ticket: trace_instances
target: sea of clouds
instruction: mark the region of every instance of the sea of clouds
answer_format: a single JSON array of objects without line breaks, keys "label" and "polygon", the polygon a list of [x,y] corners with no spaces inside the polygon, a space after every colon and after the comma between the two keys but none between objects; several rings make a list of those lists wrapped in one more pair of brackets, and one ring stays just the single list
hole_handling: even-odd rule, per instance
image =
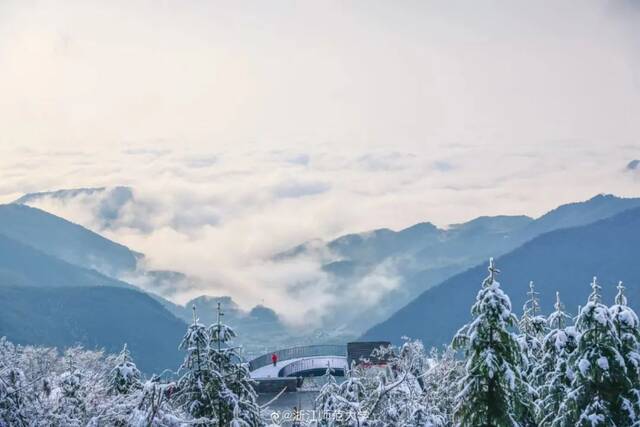
[{"label": "sea of clouds", "polygon": [[166,295],[181,303],[198,294],[230,295],[245,307],[261,303],[286,313],[291,324],[318,324],[337,310],[369,310],[399,284],[389,264],[345,290],[337,288],[320,267],[332,254],[274,262],[273,255],[304,242],[382,227],[397,229],[425,220],[443,226],[483,215],[508,214],[540,215],[562,203],[586,199],[598,193],[638,196],[638,173],[624,169],[630,161],[640,157],[639,12],[633,1],[485,1],[321,2],[298,4],[287,2],[68,2],[3,2],[0,6],[0,201],[9,202],[29,192],[85,187],[130,186],[133,197],[118,205],[117,216],[104,220],[102,195],[39,199],[34,205],[78,223],[145,254],[146,268],[180,271],[202,279],[198,284]]},{"label": "sea of clouds", "polygon": [[[106,185],[109,191],[65,197],[40,197],[30,204],[83,225],[146,255],[144,268],[180,271],[202,279],[197,286],[166,290],[166,296],[180,303],[202,294],[231,296],[246,307],[260,303],[286,313],[290,322],[322,324],[327,314],[344,309],[359,311],[373,307],[399,284],[392,264],[383,265],[357,283],[339,288],[320,267],[334,255],[321,251],[311,251],[311,255],[276,261],[273,256],[304,242],[385,227],[399,229],[421,221],[431,221],[441,226],[464,221],[480,215],[515,214],[539,215],[562,203],[585,199],[599,193],[637,196],[640,182],[636,172],[624,169],[634,149],[605,147],[580,153],[573,147],[525,155],[505,152],[504,147],[452,148],[450,155],[438,159],[426,154],[390,152],[346,155],[335,150],[324,152],[261,152],[217,153],[205,166],[176,150],[106,151],[96,157],[87,153],[30,153],[21,164],[4,162],[6,202],[22,194],[17,191],[69,188],[80,181],[86,187]],[[113,186],[130,185],[129,197],[113,199]],[[105,206],[110,206],[109,215],[105,215]]]}]

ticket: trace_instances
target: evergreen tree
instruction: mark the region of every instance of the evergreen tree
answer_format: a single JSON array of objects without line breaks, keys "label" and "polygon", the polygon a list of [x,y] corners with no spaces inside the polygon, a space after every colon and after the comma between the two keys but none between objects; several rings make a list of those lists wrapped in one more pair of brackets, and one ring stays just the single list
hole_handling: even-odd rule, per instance
[{"label": "evergreen tree", "polygon": [[460,392],[457,398],[458,403],[455,409],[455,418],[462,426],[519,426],[524,414],[531,410],[531,390],[522,371],[523,359],[516,335],[510,330],[517,325],[517,317],[512,313],[510,300],[495,279],[498,272],[491,258],[489,268],[489,275],[484,281],[472,309],[473,321],[459,331],[454,339],[455,348],[464,350],[466,360],[464,377],[459,381]]},{"label": "evergreen tree", "polygon": [[624,294],[625,288],[620,281],[617,287],[618,292],[615,298],[615,303],[609,310],[620,344],[619,350],[623,357],[627,370],[627,377],[631,383],[631,387],[628,393],[624,396],[623,409],[626,408],[629,420],[640,424],[640,336],[639,321],[637,315],[627,304],[627,299]]},{"label": "evergreen tree", "polygon": [[[538,393],[539,399],[536,410],[536,418],[540,426],[551,426],[560,413],[559,409],[569,389],[571,381],[571,374],[568,369],[568,360],[570,355],[575,349],[577,345],[577,335],[575,329],[571,326],[566,326],[571,317],[565,312],[558,292],[556,292],[556,302],[554,306],[555,310],[548,318],[548,326],[552,329],[545,337],[543,341],[543,355],[539,363],[533,370],[533,376],[539,379]],[[562,424],[559,418],[560,426]]]},{"label": "evergreen tree", "polygon": [[[328,367],[323,377],[324,379],[324,384],[315,400],[315,410],[319,411],[320,425],[327,427],[333,427],[337,425],[337,420],[332,419],[331,415],[342,409],[345,403],[340,395],[341,393],[340,387],[337,383],[335,378],[332,374],[331,368]],[[350,377],[356,375],[354,367],[346,374]]]},{"label": "evergreen tree", "polygon": [[106,425],[117,427],[127,427],[136,424],[132,421],[137,418],[140,403],[142,386],[141,374],[132,360],[126,344],[117,356],[108,358],[107,363],[115,365],[105,376],[104,394],[99,391],[98,402],[93,415],[89,422],[87,427],[96,427]]},{"label": "evergreen tree", "polygon": [[193,310],[193,322],[189,327],[179,347],[186,352],[185,360],[179,370],[182,374],[177,383],[177,390],[175,394],[175,402],[183,411],[206,425],[218,422],[217,413],[216,396],[212,394],[210,384],[213,380],[211,367],[209,350],[210,338],[206,327],[199,322],[196,315],[196,309],[194,305]]},{"label": "evergreen tree", "polygon": [[577,318],[576,327],[580,335],[577,348],[570,357],[570,362],[574,375],[569,392],[560,409],[561,416],[555,423],[559,425],[596,426],[628,426],[632,424],[629,418],[624,398],[629,392],[631,388],[624,359],[619,350],[621,344],[608,308],[601,301],[600,288],[595,277],[592,283],[592,291],[587,303],[581,310]]},{"label": "evergreen tree", "polygon": [[125,344],[116,359],[116,365],[111,371],[109,376],[107,388],[111,394],[128,394],[136,390],[142,389],[141,374],[134,362],[132,361],[131,356],[126,344]]},{"label": "evergreen tree", "polygon": [[534,283],[530,282],[529,286],[528,297],[523,307],[523,314],[518,324],[521,335],[520,340],[526,360],[527,373],[531,374],[538,361],[542,355],[542,340],[547,330],[547,323],[545,318],[540,314],[539,293],[535,291]]},{"label": "evergreen tree", "polygon": [[214,402],[219,426],[227,426],[238,427],[242,426],[251,427],[262,425],[260,409],[256,401],[257,395],[253,388],[254,381],[250,380],[248,366],[240,362],[241,358],[237,351],[237,347],[232,347],[231,342],[236,336],[232,328],[222,322],[223,313],[219,302],[217,322],[209,328],[210,343],[208,347],[211,372],[211,378],[206,388],[208,394]]},{"label": "evergreen tree", "polygon": [[[535,291],[535,287],[532,280],[529,284],[528,298],[523,306],[523,314],[518,323],[520,333],[518,339],[523,357],[523,372],[528,383],[535,388],[541,384],[541,378],[535,375],[534,372],[542,357],[543,349],[542,341],[547,329],[545,317],[539,314],[541,312],[539,300],[539,293]],[[531,407],[522,414],[521,424],[527,426],[535,425],[535,408]]]}]

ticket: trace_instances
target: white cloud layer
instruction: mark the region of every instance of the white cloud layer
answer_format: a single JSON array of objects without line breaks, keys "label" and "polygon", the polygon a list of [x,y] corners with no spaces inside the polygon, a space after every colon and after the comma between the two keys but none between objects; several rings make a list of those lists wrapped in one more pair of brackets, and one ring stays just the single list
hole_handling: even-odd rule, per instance
[{"label": "white cloud layer", "polygon": [[[177,270],[205,278],[205,289],[193,289],[175,297],[180,301],[204,291],[229,294],[245,305],[260,303],[289,311],[291,322],[317,321],[342,299],[312,259],[274,265],[269,256],[306,240],[381,227],[401,228],[425,219],[443,225],[491,214],[540,214],[559,204],[603,192],[638,196],[638,178],[624,166],[640,154],[639,10],[635,2],[582,0],[559,2],[515,1],[441,1],[205,2],[177,2],[1,2],[0,7],[0,198],[7,202],[26,192],[79,187],[129,185],[135,189],[135,203],[126,204],[116,222],[105,225],[87,205],[97,201],[84,198],[82,206],[43,201],[40,206],[102,233],[146,254],[152,267]],[[396,285],[391,269],[350,290],[369,307]]]}]

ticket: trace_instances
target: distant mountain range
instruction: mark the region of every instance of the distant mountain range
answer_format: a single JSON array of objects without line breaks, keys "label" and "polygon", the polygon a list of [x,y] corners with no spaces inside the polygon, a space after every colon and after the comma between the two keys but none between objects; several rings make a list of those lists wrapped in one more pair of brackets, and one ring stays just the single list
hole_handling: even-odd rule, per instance
[{"label": "distant mountain range", "polygon": [[[312,241],[275,256],[273,260],[285,262],[298,257],[310,256],[323,260],[322,267],[341,299],[339,305],[328,311],[323,329],[302,334],[294,334],[270,308],[259,306],[247,311],[240,309],[230,297],[198,297],[184,305],[177,305],[157,295],[142,292],[132,284],[142,277],[146,289],[170,295],[193,279],[177,271],[144,271],[139,265],[143,255],[78,225],[38,209],[21,204],[0,205],[0,332],[19,343],[64,346],[79,344],[115,351],[126,341],[147,372],[176,367],[181,357],[177,345],[195,306],[202,323],[215,322],[217,301],[222,301],[226,320],[239,331],[242,343],[251,355],[294,344],[343,341],[354,338],[353,333],[365,331],[364,338],[399,340],[402,334],[423,339],[427,345],[447,342],[454,330],[468,318],[468,310],[484,275],[484,264],[490,256],[498,257],[504,271],[503,280],[518,309],[529,279],[537,280],[542,293],[554,292],[561,277],[568,286],[562,287],[568,307],[580,303],[586,296],[583,291],[593,274],[601,274],[604,280],[635,278],[622,264],[631,262],[631,250],[626,246],[638,230],[632,214],[640,208],[640,200],[601,195],[587,201],[562,206],[536,219],[523,216],[483,217],[441,229],[426,221],[399,231],[384,229],[344,236],[328,242]],[[353,289],[380,292],[379,275],[387,275],[398,282],[395,288],[381,292],[377,303],[360,307],[350,295]],[[88,196],[107,189],[81,189],[29,195],[19,199],[23,204],[41,197],[71,198]],[[573,232],[599,227],[589,238],[599,242],[594,250]],[[616,266],[615,271],[592,259],[591,255]],[[520,295],[509,290],[517,284],[522,291]],[[560,271],[561,266],[571,273],[566,277]],[[151,331],[143,337],[136,335],[138,331]],[[532,273],[549,270],[549,275],[537,275]],[[167,330],[166,334],[155,333],[158,329]],[[608,248],[607,254],[595,249]],[[515,257],[523,251],[528,255]],[[138,318],[134,312],[145,313]]]},{"label": "distant mountain range", "polygon": [[[144,277],[151,289],[162,291],[190,280],[185,274],[169,271],[141,271],[136,264],[144,256],[85,228],[39,209],[19,204],[0,205],[0,297],[0,336],[5,335],[19,344],[43,344],[61,347],[78,344],[90,347],[101,347],[116,353],[126,341],[134,355],[140,359],[140,366],[149,372],[177,368],[181,357],[177,347],[188,323],[192,321],[192,305],[197,307],[199,320],[207,325],[215,321],[216,303],[221,300],[226,315],[225,320],[239,330],[242,341],[250,352],[266,351],[266,342],[282,342],[287,333],[286,327],[272,310],[259,306],[247,312],[242,311],[230,297],[199,297],[182,306],[173,303],[155,294],[146,293],[118,277]],[[136,332],[149,331],[144,340],[137,339]],[[66,190],[63,195],[78,194],[78,191]],[[155,333],[156,328],[167,331],[166,335]],[[123,314],[118,321],[113,320],[119,313]]]},{"label": "distant mountain range", "polygon": [[399,281],[399,285],[380,299],[377,304],[364,310],[351,309],[352,316],[331,313],[333,317],[349,324],[356,330],[366,330],[373,323],[383,321],[426,290],[459,273],[493,256],[497,257],[507,253],[539,235],[554,230],[588,224],[635,207],[640,207],[640,198],[619,198],[609,195],[599,195],[587,201],[564,205],[536,219],[523,216],[507,216],[481,217],[468,222],[441,229],[430,223],[420,223],[399,231],[380,229],[364,233],[346,235],[330,242],[314,241],[296,247],[276,256],[276,260],[286,260],[301,256],[313,256],[324,259],[323,269],[329,274],[342,294],[349,295],[349,288],[360,286],[365,280],[368,286],[375,286],[375,280],[367,280],[383,270],[391,277]]},{"label": "distant mountain range", "polygon": [[[311,241],[275,256],[273,260],[285,262],[301,257],[312,257],[314,261],[320,260],[322,269],[327,276],[323,279],[326,291],[339,293],[343,298],[337,299],[324,312],[323,327],[330,330],[343,327],[347,334],[360,334],[375,324],[386,319],[426,290],[492,256],[503,255],[541,234],[558,229],[588,224],[634,207],[640,207],[640,199],[626,199],[601,195],[585,202],[564,205],[536,219],[525,216],[506,216],[480,217],[465,223],[439,228],[428,222],[419,223],[399,231],[384,229],[346,235],[330,241]],[[172,271],[149,271],[139,268],[143,255],[111,242],[112,246],[94,239],[101,237],[94,233],[85,243],[79,240],[85,233],[74,234],[67,231],[72,226],[83,231],[88,231],[74,224],[40,226],[27,222],[20,234],[11,237],[75,264],[100,271],[112,277],[120,278],[158,294],[171,298],[182,293],[186,287],[206,288],[207,284],[196,278]],[[136,199],[133,188],[117,187],[72,189],[26,194],[15,203],[38,205],[42,202],[71,203],[79,209],[85,207],[93,217],[92,222],[105,229],[123,220],[119,216],[124,206],[129,206],[128,211],[142,202]],[[349,303],[349,299],[368,300],[357,308]],[[7,233],[15,229],[12,221],[7,221]],[[50,236],[60,229],[57,239]]]},{"label": "distant mountain range", "polygon": [[[635,208],[591,224],[558,230],[543,234],[496,260],[501,272],[499,281],[512,300],[514,311],[519,314],[526,298],[529,281],[533,280],[541,296],[543,309],[548,313],[552,310],[556,289],[559,293],[569,312],[575,314],[579,305],[584,304],[590,292],[589,285],[593,276],[598,276],[603,289],[604,302],[612,303],[617,282],[622,279],[627,286],[630,305],[636,309],[640,309],[640,264],[638,260],[640,237],[640,208]],[[430,289],[386,320],[367,331],[361,338],[367,340],[389,339],[395,342],[400,342],[402,335],[420,339],[428,346],[449,343],[458,328],[470,320],[470,308],[486,274],[486,260],[477,266],[453,277]],[[603,202],[609,201],[620,207],[620,199],[607,198],[595,199],[596,212],[609,213],[611,209],[602,209]],[[582,208],[593,207],[593,203],[569,206],[568,211],[575,214]],[[561,212],[555,211],[549,214],[555,218]]]},{"label": "distant mountain range", "polygon": [[[165,369],[177,369],[181,358],[177,346],[187,325],[167,311],[158,301],[127,283],[111,278],[96,271],[72,264],[0,234],[0,336],[5,336],[19,344],[33,344],[53,346],[62,348],[79,344],[89,348],[103,348],[109,352],[117,352],[125,342],[139,361],[139,367],[148,372],[159,372]],[[30,221],[36,214],[46,218],[49,214],[38,214],[31,208],[21,207]]]}]

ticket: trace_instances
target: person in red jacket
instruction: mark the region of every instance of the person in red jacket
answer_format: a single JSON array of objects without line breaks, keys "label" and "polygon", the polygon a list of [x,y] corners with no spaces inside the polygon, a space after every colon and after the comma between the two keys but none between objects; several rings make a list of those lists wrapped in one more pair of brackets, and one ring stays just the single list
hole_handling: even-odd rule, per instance
[{"label": "person in red jacket", "polygon": [[272,362],[274,367],[276,367],[278,359],[278,357],[274,352],[271,357]]}]

